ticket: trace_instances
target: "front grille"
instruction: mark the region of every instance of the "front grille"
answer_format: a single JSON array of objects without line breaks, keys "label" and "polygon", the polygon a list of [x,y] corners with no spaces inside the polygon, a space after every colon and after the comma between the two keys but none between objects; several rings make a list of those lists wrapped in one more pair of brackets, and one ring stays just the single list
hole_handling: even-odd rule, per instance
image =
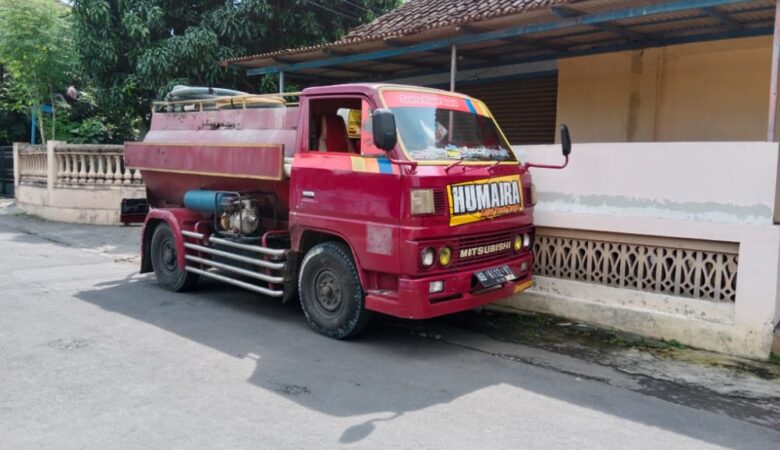
[{"label": "front grille", "polygon": [[433,192],[435,212],[437,214],[444,214],[446,207],[445,194],[443,189],[435,189]]},{"label": "front grille", "polygon": [[[453,249],[454,256],[453,260],[452,267],[457,268],[461,268],[490,262],[507,258],[515,253],[512,247],[512,243],[517,231],[512,230],[486,234],[467,236],[458,239],[456,248]],[[462,258],[460,256],[461,250],[506,243],[509,243],[509,247],[505,250],[487,254],[470,256]]]}]

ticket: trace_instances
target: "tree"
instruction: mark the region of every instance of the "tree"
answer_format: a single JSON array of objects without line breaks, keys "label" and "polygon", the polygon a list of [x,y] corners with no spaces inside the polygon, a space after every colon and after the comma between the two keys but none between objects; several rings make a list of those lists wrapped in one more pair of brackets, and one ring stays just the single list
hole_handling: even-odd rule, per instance
[{"label": "tree", "polygon": [[252,90],[258,80],[249,80],[240,72],[218,66],[221,60],[232,57],[335,40],[348,30],[398,5],[400,0],[215,0],[186,1],[180,0],[74,0],[73,7],[77,47],[85,70],[93,82],[102,109],[124,114],[130,109],[135,115],[148,117],[150,100],[161,97],[173,84],[184,84],[234,87],[244,90]]},{"label": "tree", "polygon": [[[71,34],[67,8],[58,2],[50,0],[0,0],[0,62],[11,79],[7,96],[15,100],[11,106],[18,111],[28,110],[42,119],[41,106],[49,101],[55,107],[55,92],[64,88],[73,71],[77,59],[72,46]],[[42,120],[38,120],[41,139],[45,143],[46,136]]]},{"label": "tree", "polygon": [[20,142],[29,139],[30,133],[28,126],[29,120],[26,114],[13,110],[17,100],[10,97],[11,78],[9,74],[5,73],[4,69],[0,64],[0,146],[8,145],[14,142]]}]

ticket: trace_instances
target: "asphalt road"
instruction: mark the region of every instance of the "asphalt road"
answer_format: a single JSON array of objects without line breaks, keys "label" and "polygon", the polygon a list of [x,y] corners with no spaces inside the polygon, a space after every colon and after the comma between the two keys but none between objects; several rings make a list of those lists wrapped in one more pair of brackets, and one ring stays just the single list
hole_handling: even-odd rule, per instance
[{"label": "asphalt road", "polygon": [[436,332],[421,334],[404,322],[384,321],[359,340],[344,342],[329,340],[310,332],[297,305],[285,304],[207,282],[192,294],[171,294],[158,288],[152,276],[137,275],[137,265],[105,252],[54,242],[44,236],[23,233],[0,222],[0,448],[329,448],[343,446],[359,448],[709,448],[780,448],[780,431],[741,420],[731,415],[671,402],[631,389],[636,380],[613,373],[609,368],[523,346],[495,342],[485,336],[447,327],[437,322],[422,324]]}]

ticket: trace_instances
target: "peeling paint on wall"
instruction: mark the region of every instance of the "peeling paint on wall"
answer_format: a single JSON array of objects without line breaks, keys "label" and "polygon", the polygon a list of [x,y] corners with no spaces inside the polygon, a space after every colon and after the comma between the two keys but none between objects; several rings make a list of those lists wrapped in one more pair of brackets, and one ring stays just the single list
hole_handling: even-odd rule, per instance
[{"label": "peeling paint on wall", "polygon": [[757,204],[745,206],[712,202],[677,202],[670,200],[653,200],[615,195],[579,195],[551,192],[540,192],[537,211],[549,211],[592,214],[625,215],[681,220],[691,220],[747,224],[772,224],[772,208],[767,205]]}]

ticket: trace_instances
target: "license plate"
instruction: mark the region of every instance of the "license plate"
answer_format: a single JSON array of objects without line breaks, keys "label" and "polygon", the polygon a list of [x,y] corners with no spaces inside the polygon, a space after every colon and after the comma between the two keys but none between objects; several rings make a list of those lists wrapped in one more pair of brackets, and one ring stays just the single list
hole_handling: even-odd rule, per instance
[{"label": "license plate", "polygon": [[516,280],[517,277],[507,264],[499,267],[488,269],[483,271],[475,272],[477,279],[483,287],[492,287],[507,282]]}]

